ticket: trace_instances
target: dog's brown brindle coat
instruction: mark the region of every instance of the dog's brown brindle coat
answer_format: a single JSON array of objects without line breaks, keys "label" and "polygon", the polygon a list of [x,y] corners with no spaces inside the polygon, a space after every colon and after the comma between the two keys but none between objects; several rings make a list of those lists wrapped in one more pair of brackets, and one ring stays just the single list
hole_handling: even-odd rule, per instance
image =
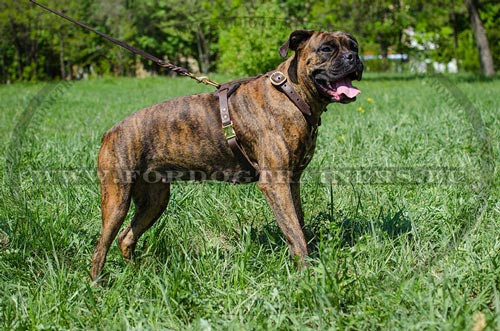
[{"label": "dog's brown brindle coat", "polygon": [[[128,212],[131,200],[135,202],[135,214],[130,224],[118,237],[119,246],[126,261],[130,259],[139,238],[160,216],[167,206],[170,195],[170,184],[161,181],[154,183],[145,180],[141,175],[125,180],[131,170],[141,174],[151,171],[165,172],[173,170],[179,172],[194,170],[208,174],[219,172],[232,175],[244,170],[232,154],[221,129],[218,99],[212,92],[170,100],[135,113],[113,127],[104,136],[98,158],[101,185],[102,233],[93,255],[91,277],[95,280],[100,276],[109,248]],[[251,160],[255,161],[266,174],[260,176],[258,185],[264,194],[289,245],[291,255],[296,256],[302,265],[308,252],[303,230],[303,216],[301,207],[299,178],[314,153],[319,119],[330,100],[319,94],[312,78],[312,72],[319,68],[331,68],[342,54],[358,48],[350,34],[339,32],[329,33],[325,32],[295,31],[288,41],[279,51],[285,57],[289,47],[296,53],[276,69],[286,74],[296,90],[311,107],[312,115],[309,124],[296,106],[282,93],[272,86],[266,75],[243,83],[229,99],[230,112],[239,141]],[[318,48],[326,42],[335,43],[339,49],[329,58],[318,52]]]}]

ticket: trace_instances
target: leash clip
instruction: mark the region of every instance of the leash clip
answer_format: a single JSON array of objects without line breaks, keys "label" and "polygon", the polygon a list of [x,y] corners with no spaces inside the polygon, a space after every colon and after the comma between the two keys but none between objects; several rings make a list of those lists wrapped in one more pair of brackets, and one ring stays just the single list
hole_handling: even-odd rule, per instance
[{"label": "leash clip", "polygon": [[286,83],[287,79],[285,75],[282,72],[278,71],[274,71],[269,77],[270,80],[272,84],[276,86],[280,86],[285,83]]}]

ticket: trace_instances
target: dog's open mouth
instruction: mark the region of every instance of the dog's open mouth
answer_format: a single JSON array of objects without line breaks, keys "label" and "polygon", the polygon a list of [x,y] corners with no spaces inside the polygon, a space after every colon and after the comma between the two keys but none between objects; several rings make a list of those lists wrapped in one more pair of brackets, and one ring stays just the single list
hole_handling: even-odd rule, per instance
[{"label": "dog's open mouth", "polygon": [[352,85],[352,80],[356,80],[360,76],[358,72],[354,72],[340,79],[335,81],[331,81],[324,79],[315,79],[316,85],[319,91],[326,97],[335,102],[348,103],[356,100],[356,96],[362,92],[359,89]]}]

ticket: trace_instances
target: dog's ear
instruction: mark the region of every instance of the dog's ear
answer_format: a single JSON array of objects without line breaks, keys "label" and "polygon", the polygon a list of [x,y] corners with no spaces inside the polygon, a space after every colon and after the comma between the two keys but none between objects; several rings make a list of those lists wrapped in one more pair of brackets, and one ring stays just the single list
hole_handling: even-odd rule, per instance
[{"label": "dog's ear", "polygon": [[287,42],[280,47],[279,49],[279,53],[282,58],[286,58],[288,53],[289,48],[290,49],[296,51],[302,43],[306,41],[311,37],[314,32],[315,31],[309,30],[297,30],[293,32],[292,32]]}]

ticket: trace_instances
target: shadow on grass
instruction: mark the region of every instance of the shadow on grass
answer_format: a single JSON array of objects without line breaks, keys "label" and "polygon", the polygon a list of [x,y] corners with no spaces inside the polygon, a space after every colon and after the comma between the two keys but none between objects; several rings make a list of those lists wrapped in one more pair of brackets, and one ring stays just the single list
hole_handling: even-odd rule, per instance
[{"label": "shadow on grass", "polygon": [[[274,219],[270,219],[268,223],[261,226],[249,225],[243,226],[231,236],[227,238],[229,246],[239,247],[234,251],[211,245],[205,246],[204,242],[195,237],[180,235],[176,237],[171,233],[155,233],[156,240],[145,240],[139,245],[136,256],[136,260],[143,261],[149,256],[163,263],[172,264],[172,268],[183,264],[186,260],[193,261],[207,259],[213,262],[226,260],[233,254],[245,259],[254,254],[250,252],[266,251],[270,254],[280,251],[286,247],[286,241]],[[342,211],[331,210],[319,213],[307,220],[305,230],[311,257],[317,257],[322,245],[334,245],[340,248],[355,246],[358,241],[369,236],[389,241],[412,232],[412,222],[406,215],[404,210],[392,211],[385,211],[381,209],[378,215],[374,217],[367,217],[357,214],[349,215]],[[150,251],[147,247],[148,243],[152,246]]]},{"label": "shadow on grass", "polygon": [[337,239],[340,247],[350,247],[355,245],[358,241],[367,236],[395,239],[402,235],[411,233],[412,229],[412,223],[403,210],[401,209],[396,212],[389,210],[385,212],[381,208],[377,217],[372,219],[356,214],[352,216],[346,214],[342,211],[321,212],[311,219],[309,227],[308,236],[311,253],[314,257],[318,252],[320,243],[325,240]]},{"label": "shadow on grass", "polygon": [[[339,243],[339,247],[350,247],[356,244],[358,240],[366,236],[378,236],[383,238],[394,239],[402,235],[411,233],[413,224],[402,209],[396,212],[388,211],[385,212],[381,209],[378,216],[374,219],[370,219],[359,215],[349,216],[342,211],[328,212],[320,212],[309,220],[306,220],[305,232],[309,245],[311,255],[314,256],[318,253],[320,242],[328,240],[334,240]],[[269,223],[260,228],[252,227],[250,231],[251,240],[261,246],[267,246],[273,249],[285,244],[285,240],[279,228],[273,223]]]}]

